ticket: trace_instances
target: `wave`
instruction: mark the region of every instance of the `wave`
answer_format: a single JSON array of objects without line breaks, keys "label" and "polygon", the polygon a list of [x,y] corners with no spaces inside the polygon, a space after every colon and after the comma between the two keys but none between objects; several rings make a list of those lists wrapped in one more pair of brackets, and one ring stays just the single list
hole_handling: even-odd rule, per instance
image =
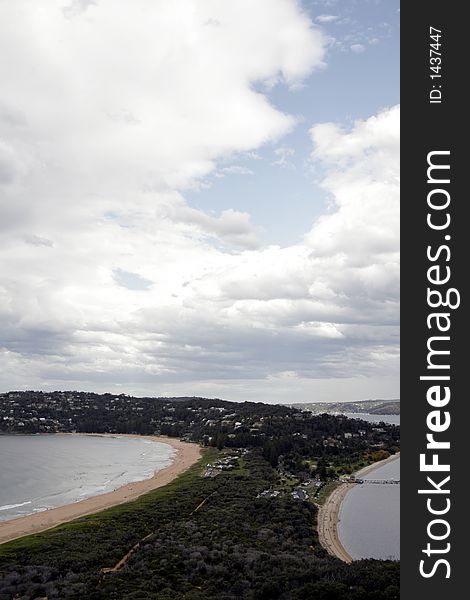
[{"label": "wave", "polygon": [[[77,502],[85,498],[103,494],[128,484],[149,479],[157,472],[172,463],[176,452],[171,446],[146,439],[125,439],[113,435],[115,441],[119,440],[119,452],[112,446],[105,444],[102,452],[102,440],[97,440],[98,436],[77,439],[82,442],[73,446],[71,451],[69,446],[70,438],[58,438],[50,439],[46,447],[41,447],[37,450],[35,444],[41,436],[28,436],[26,442],[34,451],[30,454],[35,458],[34,469],[31,468],[30,456],[23,448],[24,440],[14,439],[19,442],[23,453],[16,463],[11,459],[12,469],[2,461],[0,467],[0,479],[6,474],[7,479],[11,484],[0,490],[0,522],[30,513]],[[59,447],[58,457],[51,465],[50,456],[51,448]],[[23,472],[24,476],[20,482],[12,476],[16,470]],[[19,498],[29,496],[29,500],[20,502]],[[15,495],[18,501],[14,501]]]},{"label": "wave", "polygon": [[14,504],[12,504],[0,506],[0,511],[3,511],[12,509],[24,506],[32,503],[30,502],[32,501],[26,501],[26,502]]}]

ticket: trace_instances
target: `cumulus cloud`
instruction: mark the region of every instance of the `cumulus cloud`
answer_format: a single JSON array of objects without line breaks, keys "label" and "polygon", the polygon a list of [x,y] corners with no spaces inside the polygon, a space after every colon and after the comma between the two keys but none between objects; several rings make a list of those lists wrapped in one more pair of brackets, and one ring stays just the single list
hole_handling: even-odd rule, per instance
[{"label": "cumulus cloud", "polygon": [[[73,2],[70,6],[82,12],[76,18],[64,19],[60,1],[50,1],[45,9],[30,0],[19,0],[14,9],[4,3],[0,8],[2,21],[10,24],[0,48],[4,56],[15,47],[15,59],[2,67],[2,103],[29,116],[29,139],[41,140],[39,171],[47,166],[54,168],[56,175],[84,178],[96,189],[109,189],[109,180],[114,179],[116,189],[140,178],[152,187],[183,187],[214,169],[215,158],[235,152],[249,151],[286,133],[294,124],[294,118],[273,108],[266,96],[252,89],[255,82],[295,84],[322,64],[324,52],[322,36],[291,0],[261,1],[254,5],[246,0],[237,3],[225,2],[182,0],[173,3],[144,1],[106,3]],[[217,27],[208,22],[209,17],[218,21]]]},{"label": "cumulus cloud", "polygon": [[18,178],[21,173],[21,158],[12,146],[4,142],[0,138],[0,185],[8,185],[13,183]]},{"label": "cumulus cloud", "polygon": [[350,47],[351,51],[357,54],[360,54],[364,52],[366,48],[365,47],[363,44],[357,43],[356,44],[352,44]]},{"label": "cumulus cloud", "polygon": [[319,15],[315,20],[321,23],[329,23],[337,21],[340,18],[336,15],[322,14],[324,15]]},{"label": "cumulus cloud", "polygon": [[62,12],[66,18],[72,18],[80,15],[86,11],[90,6],[97,6],[97,0],[73,0],[68,5],[62,8]]},{"label": "cumulus cloud", "polygon": [[238,165],[230,165],[232,166],[222,168],[220,172],[221,173],[225,175],[226,174],[245,175],[254,175],[254,172],[250,169],[246,167]]},{"label": "cumulus cloud", "polygon": [[33,234],[29,234],[24,237],[25,242],[34,246],[40,246],[53,247],[54,243],[50,240],[41,236],[40,236]]},{"label": "cumulus cloud", "polygon": [[271,164],[279,166],[286,168],[286,167],[290,168],[294,168],[294,164],[290,159],[295,154],[295,150],[290,147],[282,146],[275,149],[274,152],[277,158]]},{"label": "cumulus cloud", "polygon": [[[336,209],[333,213],[320,218],[306,237],[307,243],[311,245],[317,255],[341,257],[343,266],[360,267],[368,264],[372,256],[381,256],[381,265],[386,259],[396,263],[398,249],[399,213],[397,203],[399,183],[399,107],[394,107],[366,120],[357,122],[352,130],[348,132],[331,123],[316,125],[310,131],[314,147],[311,160],[322,162],[326,167],[326,174],[323,185],[332,195]],[[377,280],[376,275],[371,280]]]},{"label": "cumulus cloud", "polygon": [[257,156],[256,150],[289,132],[297,120],[271,104],[266,90],[275,85],[294,87],[324,62],[325,39],[293,0],[226,1],[214,0],[137,0],[130,2],[51,1],[40,6],[32,0],[0,4],[0,20],[10,23],[0,42],[0,53],[16,60],[2,62],[0,104],[0,265],[1,388],[72,387],[140,393],[194,393],[238,398],[285,399],[286,386],[308,394],[315,379],[386,376],[396,363],[397,277],[396,186],[397,168],[396,108],[344,130],[333,124],[312,127],[312,159],[324,169],[323,184],[332,197],[332,210],[313,225],[302,243],[285,248],[260,246],[257,226],[248,213],[233,208],[210,214],[187,205],[183,194],[210,173],[243,174],[234,167],[223,167],[232,156]]}]

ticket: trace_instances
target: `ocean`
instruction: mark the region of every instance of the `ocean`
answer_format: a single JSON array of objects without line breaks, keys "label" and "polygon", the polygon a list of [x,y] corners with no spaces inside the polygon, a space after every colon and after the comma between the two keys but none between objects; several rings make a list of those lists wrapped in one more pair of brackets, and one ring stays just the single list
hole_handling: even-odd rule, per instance
[{"label": "ocean", "polygon": [[145,439],[116,436],[58,435],[0,435],[0,521],[8,520],[56,507],[76,502],[92,496],[111,491],[126,484],[152,477],[154,473],[171,464],[176,451],[169,445]]}]

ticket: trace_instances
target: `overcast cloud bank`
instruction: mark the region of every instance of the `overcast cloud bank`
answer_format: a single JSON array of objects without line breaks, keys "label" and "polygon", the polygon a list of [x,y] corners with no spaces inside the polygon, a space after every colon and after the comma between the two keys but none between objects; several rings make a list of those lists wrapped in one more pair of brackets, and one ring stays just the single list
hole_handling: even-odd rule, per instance
[{"label": "overcast cloud bank", "polygon": [[290,0],[226,1],[200,0],[112,2],[104,0],[73,2],[19,0],[0,4],[0,21],[9,24],[0,42],[0,53],[12,59],[1,63],[0,122],[0,271],[1,389],[87,389],[158,395],[188,394],[271,401],[346,399],[360,395],[395,395],[398,364],[399,241],[398,237],[399,107],[391,107],[344,130],[334,123],[310,124],[311,158],[331,199],[329,211],[314,223],[306,223],[304,241],[296,245],[263,247],[249,213],[232,208],[213,215],[188,205],[184,191],[203,184],[204,177],[217,171],[219,161],[245,156],[291,131],[298,119],[270,103],[269,90],[281,84],[295,91],[312,72],[325,66],[326,39],[296,3]]}]

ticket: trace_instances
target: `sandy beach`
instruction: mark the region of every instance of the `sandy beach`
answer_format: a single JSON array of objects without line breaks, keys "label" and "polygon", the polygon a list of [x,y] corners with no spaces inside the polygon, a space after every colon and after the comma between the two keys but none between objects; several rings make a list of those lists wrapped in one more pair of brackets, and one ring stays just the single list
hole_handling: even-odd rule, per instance
[{"label": "sandy beach", "polygon": [[[325,502],[323,506],[319,507],[317,521],[319,540],[322,546],[332,555],[348,563],[352,562],[352,558],[342,545],[338,533],[339,516],[342,503],[346,495],[356,484],[352,483],[342,483],[332,492]],[[387,463],[398,459],[401,453],[397,453],[383,460],[369,465],[353,474],[357,477],[364,476]]]},{"label": "sandy beach", "polygon": [[[198,445],[163,436],[148,436],[126,435],[125,437],[145,438],[170,445],[176,450],[176,454],[171,465],[156,472],[153,477],[145,480],[128,484],[113,491],[85,499],[78,502],[0,523],[0,544],[28,535],[41,532],[80,517],[98,512],[110,507],[118,505],[135,499],[142,495],[167,484],[197,461],[201,455],[201,449]],[[119,434],[109,434],[119,438]],[[89,434],[102,436],[106,434]]]}]

